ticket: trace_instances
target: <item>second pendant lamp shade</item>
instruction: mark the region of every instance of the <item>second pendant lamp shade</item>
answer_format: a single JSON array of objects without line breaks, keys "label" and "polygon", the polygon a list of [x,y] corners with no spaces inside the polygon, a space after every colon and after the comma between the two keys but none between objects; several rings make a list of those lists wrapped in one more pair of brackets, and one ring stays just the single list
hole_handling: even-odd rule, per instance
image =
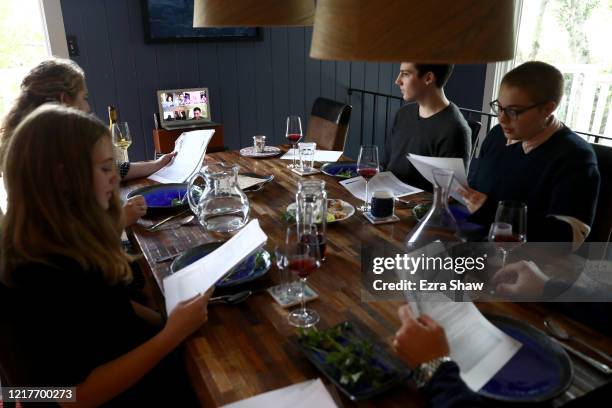
[{"label": "second pendant lamp shade", "polygon": [[431,0],[425,1],[405,0],[317,0],[310,57],[327,60],[411,61],[426,63],[477,63],[513,59],[515,49],[514,0]]}]

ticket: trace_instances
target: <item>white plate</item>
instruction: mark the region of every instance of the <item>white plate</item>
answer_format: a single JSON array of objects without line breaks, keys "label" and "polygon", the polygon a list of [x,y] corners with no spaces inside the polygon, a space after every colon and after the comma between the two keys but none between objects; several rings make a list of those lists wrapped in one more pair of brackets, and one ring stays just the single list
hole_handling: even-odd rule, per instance
[{"label": "white plate", "polygon": [[278,147],[272,146],[264,146],[264,152],[256,152],[254,147],[250,146],[240,150],[240,155],[246,157],[259,158],[272,157],[277,155],[281,153],[281,151]]},{"label": "white plate", "polygon": [[[355,212],[355,207],[349,203],[345,201],[338,199],[334,199],[341,202],[342,206],[342,210],[346,215],[344,218],[336,219],[333,221],[329,221],[327,222],[328,224],[337,222],[345,220],[351,217]],[[291,204],[287,206],[287,212],[292,214],[293,216],[295,213],[296,203],[291,203]],[[328,201],[330,200],[332,199],[328,199]]]}]

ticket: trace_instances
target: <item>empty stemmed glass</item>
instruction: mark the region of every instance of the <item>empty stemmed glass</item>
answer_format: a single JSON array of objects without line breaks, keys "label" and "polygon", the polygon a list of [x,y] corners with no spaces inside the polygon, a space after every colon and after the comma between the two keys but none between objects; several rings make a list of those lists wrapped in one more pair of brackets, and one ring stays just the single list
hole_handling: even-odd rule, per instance
[{"label": "empty stemmed glass", "polygon": [[305,290],[307,277],[321,264],[321,256],[319,246],[317,229],[315,225],[293,224],[288,226],[286,233],[286,238],[282,250],[286,262],[285,267],[300,278],[300,296],[301,306],[297,309],[289,313],[288,318],[289,323],[295,327],[304,328],[311,327],[318,323],[320,318],[317,312],[311,309],[305,308]]},{"label": "empty stemmed glass", "polygon": [[297,143],[301,140],[303,136],[301,120],[300,116],[289,116],[287,119],[286,136],[287,140],[292,143],[293,147],[293,163],[286,166],[289,168],[296,168],[296,156],[298,153],[297,147]]},{"label": "empty stemmed glass", "polygon": [[489,242],[495,242],[502,254],[502,268],[505,267],[507,255],[519,246],[526,242],[527,205],[517,201],[500,201],[498,205],[495,217],[495,221],[491,225],[488,238]]},{"label": "empty stemmed glass", "polygon": [[361,145],[357,163],[357,173],[365,179],[365,197],[364,204],[358,208],[361,212],[366,212],[370,210],[370,206],[368,196],[368,181],[379,172],[379,167],[378,148],[374,145]]},{"label": "empty stemmed glass", "polygon": [[288,268],[288,261],[285,252],[286,245],[284,243],[275,247],[275,252],[276,264],[280,274],[280,284],[273,288],[275,295],[285,304],[290,304],[299,298],[299,288],[296,281],[292,281]]}]

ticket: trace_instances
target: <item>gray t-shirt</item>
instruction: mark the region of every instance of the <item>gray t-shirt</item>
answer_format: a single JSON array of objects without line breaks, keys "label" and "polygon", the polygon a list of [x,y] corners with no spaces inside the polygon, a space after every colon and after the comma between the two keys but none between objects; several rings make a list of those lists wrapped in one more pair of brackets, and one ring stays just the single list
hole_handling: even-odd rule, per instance
[{"label": "gray t-shirt", "polygon": [[386,141],[383,165],[401,180],[408,184],[428,191],[432,191],[432,186],[405,157],[410,153],[435,157],[453,157],[462,158],[467,169],[471,147],[471,131],[466,121],[456,105],[450,103],[448,107],[428,118],[419,117],[418,104],[412,103],[400,108],[395,117],[392,133]]}]

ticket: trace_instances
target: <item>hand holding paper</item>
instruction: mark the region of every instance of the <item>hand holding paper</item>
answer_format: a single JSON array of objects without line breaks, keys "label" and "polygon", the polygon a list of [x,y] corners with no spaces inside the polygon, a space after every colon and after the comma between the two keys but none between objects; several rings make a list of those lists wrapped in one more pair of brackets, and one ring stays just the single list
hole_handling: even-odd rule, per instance
[{"label": "hand holding paper", "polygon": [[470,213],[474,213],[484,204],[487,199],[487,195],[476,190],[472,189],[468,187],[459,187],[457,191],[461,196],[463,198],[464,202]]},{"label": "hand holding paper", "polygon": [[208,255],[167,277],[163,281],[166,310],[169,314],[179,302],[186,300],[206,291],[210,288],[228,272],[267,241],[267,236],[261,229],[256,219],[249,222],[244,228],[228,241]]},{"label": "hand holding paper", "polygon": [[463,159],[459,158],[433,157],[410,154],[407,157],[410,162],[419,172],[423,177],[433,184],[434,184],[432,170],[436,168],[443,169],[452,170],[454,174],[454,178],[450,190],[450,195],[466,206],[466,202],[458,191],[459,187],[467,187],[468,185],[467,176],[465,170]]},{"label": "hand holding paper", "polygon": [[211,129],[206,130],[200,130],[183,133],[175,142],[175,149],[176,155],[170,163],[150,176],[149,179],[162,183],[182,183],[187,180],[201,168],[208,144],[215,131]]},{"label": "hand holding paper", "polygon": [[[472,390],[477,391],[483,387],[516,353],[520,349],[521,344],[490,323],[471,302],[431,301],[419,301],[412,310],[419,310],[435,321],[435,326],[440,326],[444,328],[450,351],[450,357],[460,366],[460,376]],[[426,338],[428,343],[436,336]],[[414,334],[410,340],[416,341]],[[428,327],[435,327],[429,322]]]},{"label": "hand holding paper", "polygon": [[444,330],[439,324],[426,315],[417,317],[413,314],[409,305],[403,305],[398,311],[402,325],[398,331],[393,342],[393,346],[398,356],[412,368],[416,368],[421,364],[449,354],[449,347]]}]

